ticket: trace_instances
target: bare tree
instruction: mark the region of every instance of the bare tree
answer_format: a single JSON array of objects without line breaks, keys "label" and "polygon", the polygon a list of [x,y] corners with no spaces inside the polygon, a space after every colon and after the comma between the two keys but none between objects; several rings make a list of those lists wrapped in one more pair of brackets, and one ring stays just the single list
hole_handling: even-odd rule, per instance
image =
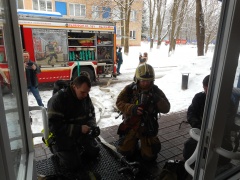
[{"label": "bare tree", "polygon": [[124,28],[125,32],[124,47],[124,53],[127,54],[129,53],[129,43],[130,31],[129,26],[130,20],[131,6],[129,6],[129,1],[131,0],[125,0],[125,9],[124,7],[125,15],[125,30]]},{"label": "bare tree", "polygon": [[197,52],[198,56],[203,56],[204,54],[204,48],[205,32],[204,16],[203,12],[201,0],[196,0],[196,28],[197,44]]},{"label": "bare tree", "polygon": [[[132,6],[135,0],[101,0],[96,2],[95,1],[94,5],[99,8],[98,12],[103,14],[104,12],[103,7],[109,7],[104,11],[111,14],[111,17],[109,17],[109,20],[112,20],[116,22],[120,22],[121,40],[121,46],[125,47],[124,48],[124,53],[127,54],[129,53],[129,41],[130,33],[129,29],[130,19],[131,14]],[[98,18],[99,17],[94,18],[97,20]],[[139,1],[142,2],[142,0]]]},{"label": "bare tree", "polygon": [[205,0],[204,7],[203,7],[205,23],[205,53],[207,53],[209,45],[212,41],[216,39],[217,32],[219,21],[220,16],[219,16],[221,8],[221,6],[217,1],[213,0]]},{"label": "bare tree", "polygon": [[166,2],[168,1],[164,0],[157,0],[157,13],[155,30],[154,35],[154,40],[157,33],[157,48],[159,48],[163,39],[167,36],[167,33],[165,33],[165,35],[161,37],[162,30],[163,28],[163,24],[165,19],[166,9]]},{"label": "bare tree", "polygon": [[150,48],[153,48],[154,35],[153,30],[153,26],[155,14],[156,6],[157,2],[156,1],[158,0],[147,0],[147,4],[149,15],[149,30],[150,44]]},{"label": "bare tree", "polygon": [[168,52],[169,56],[173,53],[171,52],[175,50],[174,49],[176,41],[176,32],[175,34],[177,22],[176,19],[178,11],[180,0],[174,0],[174,2],[172,6],[171,16],[170,21],[170,31],[169,42],[170,42],[169,46],[169,50]]},{"label": "bare tree", "polygon": [[[125,34],[124,25],[124,11],[122,10],[124,10],[123,6],[118,7],[120,8],[120,12],[121,16],[120,14],[121,21],[120,25],[121,23],[121,34],[124,35]],[[121,46],[125,46],[124,45],[125,40],[124,42],[124,36],[122,36],[121,39]],[[123,0],[119,1],[122,3],[120,4],[123,4]]]},{"label": "bare tree", "polygon": [[147,12],[147,8],[144,4],[142,12],[142,32],[145,32],[149,30],[148,24],[146,23],[148,23],[147,18],[149,17],[146,16]]},{"label": "bare tree", "polygon": [[[123,40],[124,42],[124,54],[128,54],[129,52],[129,42],[130,32],[129,25],[130,23],[131,7],[134,2],[134,0],[114,0],[115,4],[116,3],[120,10],[122,14],[121,15],[121,33],[123,33],[122,36],[124,39],[121,40],[121,44],[123,45]],[[122,28],[123,26],[124,28],[124,29]],[[124,22],[123,20],[124,18]]]},{"label": "bare tree", "polygon": [[[183,22],[185,18],[187,8],[188,4],[188,0],[182,0],[181,4],[182,3],[180,11],[178,17],[177,21],[178,21],[177,23],[176,36],[177,39],[180,39],[180,37],[179,37]],[[173,45],[173,49],[175,52],[176,41]]]},{"label": "bare tree", "polygon": [[150,49],[153,48],[153,43],[156,38],[157,38],[157,48],[159,48],[163,39],[165,38],[167,34],[165,33],[166,34],[162,36],[161,34],[162,34],[165,18],[167,6],[166,7],[167,1],[168,0],[145,0],[144,2],[146,7],[148,8],[148,14],[147,12],[149,21],[148,22],[149,29],[150,45]]},{"label": "bare tree", "polygon": [[[191,42],[191,41],[196,39],[196,32],[195,17],[194,19],[195,13],[195,8],[196,8],[195,4],[195,0],[190,0],[188,3],[186,10],[184,19],[181,31],[181,37],[184,37],[187,41]],[[180,35],[179,36],[180,38]]]}]

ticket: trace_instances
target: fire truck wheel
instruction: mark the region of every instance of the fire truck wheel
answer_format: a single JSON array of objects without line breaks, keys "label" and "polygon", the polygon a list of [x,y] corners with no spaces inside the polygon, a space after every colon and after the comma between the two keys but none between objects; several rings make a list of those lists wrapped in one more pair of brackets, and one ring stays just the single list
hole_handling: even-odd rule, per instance
[{"label": "fire truck wheel", "polygon": [[[91,68],[85,67],[81,67],[80,69],[80,73],[81,75],[85,75],[92,81],[90,82],[94,82],[94,75],[93,70],[89,69]],[[79,71],[75,70],[72,77],[72,80],[76,78],[78,76],[78,72]]]}]

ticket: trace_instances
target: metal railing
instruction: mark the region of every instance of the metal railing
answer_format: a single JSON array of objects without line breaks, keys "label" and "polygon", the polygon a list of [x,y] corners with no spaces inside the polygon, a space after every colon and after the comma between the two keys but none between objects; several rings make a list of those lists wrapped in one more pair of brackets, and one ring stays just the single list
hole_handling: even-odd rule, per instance
[{"label": "metal railing", "polygon": [[48,124],[47,112],[45,108],[41,106],[30,106],[29,108],[29,112],[32,111],[37,110],[41,110],[42,112],[43,130],[44,128],[43,132],[35,133],[31,134],[33,135],[33,138],[38,137],[44,137],[46,139],[48,136],[49,135]]}]

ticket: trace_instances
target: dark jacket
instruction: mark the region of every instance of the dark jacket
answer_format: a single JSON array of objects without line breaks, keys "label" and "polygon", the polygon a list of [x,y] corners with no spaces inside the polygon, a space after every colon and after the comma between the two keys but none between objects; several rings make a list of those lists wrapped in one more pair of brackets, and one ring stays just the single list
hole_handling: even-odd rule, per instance
[{"label": "dark jacket", "polygon": [[34,70],[30,68],[25,68],[27,82],[27,86],[28,88],[33,87],[38,87],[38,82],[37,73],[38,75],[41,71],[40,67],[34,62],[30,60],[29,61],[28,63],[31,63],[35,65],[36,67],[36,69]]},{"label": "dark jacket", "polygon": [[122,52],[117,52],[117,55],[118,63],[121,64],[123,63]]},{"label": "dark jacket", "polygon": [[140,55],[139,58],[139,64],[146,63],[148,58],[149,57],[147,57]]},{"label": "dark jacket", "polygon": [[87,125],[91,127],[96,127],[95,111],[91,100],[89,96],[82,100],[78,100],[71,86],[63,90],[62,90],[57,93],[49,100],[48,105],[48,115],[49,129],[54,135],[58,151],[72,150],[76,147],[76,143],[81,136],[87,136],[81,133],[81,125]]},{"label": "dark jacket", "polygon": [[[138,86],[136,83],[133,83],[128,85],[122,90],[118,96],[116,103],[117,108],[123,113],[124,122],[123,123],[128,127],[123,127],[137,130],[139,128],[143,116],[137,116],[133,114],[135,106],[137,105],[141,105],[141,99],[140,101],[142,91]],[[156,85],[152,85],[152,86],[147,92],[147,98],[146,103],[142,104],[144,109],[148,117],[147,120],[153,120],[155,125],[156,130],[155,132],[156,134],[158,129],[157,114],[160,113],[168,113],[170,109],[170,104],[168,100],[162,90],[159,89]]]},{"label": "dark jacket", "polygon": [[188,108],[187,115],[187,119],[192,128],[197,128],[201,129],[202,120],[203,116],[204,109],[206,97],[206,93],[204,92],[200,92],[196,94],[192,100],[192,102],[190,106]]},{"label": "dark jacket", "polygon": [[[206,93],[204,92],[200,92],[195,95],[192,101],[192,103],[189,107],[187,113],[187,119],[192,128],[196,128],[201,129],[202,121],[204,110],[206,97]],[[225,126],[225,136],[227,135],[229,136],[230,131],[235,129],[235,124],[234,122],[235,118],[236,110],[233,99],[231,98],[229,101],[227,114],[226,117],[227,118]]]}]

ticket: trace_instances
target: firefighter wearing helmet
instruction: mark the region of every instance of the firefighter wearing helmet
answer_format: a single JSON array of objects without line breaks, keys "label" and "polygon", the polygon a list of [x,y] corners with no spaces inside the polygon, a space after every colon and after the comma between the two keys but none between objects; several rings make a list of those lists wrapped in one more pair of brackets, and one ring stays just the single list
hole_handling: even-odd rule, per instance
[{"label": "firefighter wearing helmet", "polygon": [[144,63],[145,64],[140,64],[136,70],[135,75],[137,80],[147,80],[153,82],[155,79],[155,73],[153,67],[151,65]]},{"label": "firefighter wearing helmet", "polygon": [[[159,127],[158,122],[159,118],[158,114],[163,113],[168,113],[170,109],[170,104],[167,98],[161,89],[158,88],[158,86],[154,85],[155,75],[153,67],[150,65],[145,63],[138,66],[135,73],[135,82],[128,85],[122,90],[118,96],[116,103],[117,108],[122,112],[123,122],[119,126],[118,131],[119,139],[117,147],[118,151],[123,155],[124,155],[130,160],[134,160],[136,154],[140,154],[143,160],[150,161],[156,160],[157,156],[161,149],[161,145],[160,141],[157,136]],[[140,141],[140,148],[138,145],[138,141]]]}]

